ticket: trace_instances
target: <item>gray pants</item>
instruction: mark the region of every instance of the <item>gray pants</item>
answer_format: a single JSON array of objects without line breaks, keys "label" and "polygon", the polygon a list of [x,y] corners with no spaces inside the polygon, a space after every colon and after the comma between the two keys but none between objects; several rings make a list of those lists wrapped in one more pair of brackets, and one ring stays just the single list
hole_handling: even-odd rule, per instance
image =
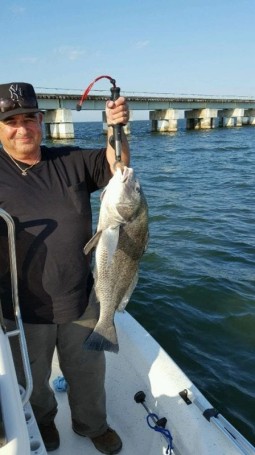
[{"label": "gray pants", "polygon": [[[103,352],[87,351],[83,350],[83,342],[91,331],[82,325],[79,320],[74,322],[59,325],[51,324],[23,324],[26,338],[33,380],[33,390],[30,401],[38,423],[46,423],[53,420],[57,412],[57,403],[53,392],[49,384],[49,380],[51,373],[51,367],[54,350],[56,347],[61,370],[69,386],[68,391],[68,396],[72,419],[74,425],[77,431],[85,436],[93,437],[102,434],[107,429],[106,414],[106,405],[104,384],[105,376],[105,357]],[[20,354],[19,343],[17,337],[11,337],[10,340],[19,383],[24,386],[24,377]],[[11,321],[5,321],[9,331],[17,326]]]}]

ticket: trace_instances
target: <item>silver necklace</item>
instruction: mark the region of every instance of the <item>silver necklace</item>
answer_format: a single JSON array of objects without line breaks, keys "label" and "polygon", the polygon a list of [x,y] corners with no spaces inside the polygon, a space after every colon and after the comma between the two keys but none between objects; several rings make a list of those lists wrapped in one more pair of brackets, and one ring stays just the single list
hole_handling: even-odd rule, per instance
[{"label": "silver necklace", "polygon": [[6,151],[7,154],[15,165],[18,167],[21,172],[22,175],[25,176],[27,175],[27,171],[37,164],[40,160],[40,152],[41,154],[40,150],[38,156],[32,165],[29,166],[24,169],[20,166],[12,156]]}]

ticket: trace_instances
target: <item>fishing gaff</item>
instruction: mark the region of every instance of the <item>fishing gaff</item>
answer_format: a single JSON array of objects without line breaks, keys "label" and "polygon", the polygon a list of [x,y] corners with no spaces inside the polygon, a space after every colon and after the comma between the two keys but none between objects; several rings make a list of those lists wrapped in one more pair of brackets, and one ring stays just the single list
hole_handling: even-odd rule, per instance
[{"label": "fishing gaff", "polygon": [[[118,99],[120,95],[120,88],[116,86],[116,80],[107,75],[103,75],[98,77],[87,87],[76,106],[76,110],[79,111],[82,109],[82,104],[86,99],[94,83],[103,78],[109,79],[112,85],[111,90],[111,95],[110,100],[114,101]],[[115,165],[121,162],[121,146],[122,124],[112,124],[113,130],[113,136],[109,140],[110,145],[114,148],[115,152]]]}]

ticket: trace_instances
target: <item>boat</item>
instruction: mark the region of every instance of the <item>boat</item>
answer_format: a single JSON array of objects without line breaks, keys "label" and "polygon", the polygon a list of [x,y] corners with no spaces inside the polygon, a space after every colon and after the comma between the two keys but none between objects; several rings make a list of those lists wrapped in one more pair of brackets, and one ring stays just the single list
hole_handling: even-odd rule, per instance
[{"label": "boat", "polygon": [[[241,455],[255,455],[255,447],[228,421],[216,410],[174,361],[157,342],[128,312],[116,313],[115,320],[120,349],[118,354],[106,352],[106,389],[108,422],[119,434],[123,442],[122,455]],[[1,408],[0,437],[0,455],[47,455],[29,400],[32,389],[32,381],[18,300],[15,258],[14,224],[10,216],[0,208],[0,216],[4,218],[8,227],[13,289],[14,308],[17,330],[12,333],[6,333],[2,318],[0,333],[0,386]],[[58,404],[58,412],[56,422],[60,435],[60,447],[52,453],[56,455],[99,455],[89,438],[82,437],[73,432],[71,426],[71,419],[65,382],[55,352],[52,365],[51,385],[54,389]],[[17,382],[9,341],[10,336],[19,336],[27,385],[23,390]]]}]

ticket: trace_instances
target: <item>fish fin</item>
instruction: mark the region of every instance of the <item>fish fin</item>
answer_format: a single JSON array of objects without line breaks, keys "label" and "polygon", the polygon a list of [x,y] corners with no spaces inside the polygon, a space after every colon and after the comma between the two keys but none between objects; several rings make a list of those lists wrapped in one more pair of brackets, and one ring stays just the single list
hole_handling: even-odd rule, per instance
[{"label": "fish fin", "polygon": [[143,253],[145,253],[148,247],[149,241],[149,232],[147,232],[146,240]]},{"label": "fish fin", "polygon": [[116,330],[114,325],[112,325],[107,331],[106,335],[101,334],[97,325],[94,330],[90,335],[85,341],[83,346],[85,350],[106,351],[117,353],[119,351],[119,347],[118,343]]},{"label": "fish fin", "polygon": [[104,196],[106,191],[106,186],[101,193],[100,196],[100,201],[102,202]]},{"label": "fish fin", "polygon": [[94,286],[93,287],[89,296],[89,301],[84,313],[83,314],[76,322],[76,324],[83,326],[87,328],[91,329],[91,334],[98,322],[100,313],[100,304],[96,296],[96,294]]},{"label": "fish fin", "polygon": [[137,284],[138,280],[138,273],[137,271],[131,283],[126,292],[119,305],[117,309],[118,312],[124,312],[125,309],[128,303],[135,288]]},{"label": "fish fin", "polygon": [[102,230],[98,230],[95,235],[88,241],[84,248],[84,252],[86,256],[92,249],[96,247],[102,234]]},{"label": "fish fin", "polygon": [[119,235],[120,225],[119,225],[115,227],[109,227],[102,232],[102,242],[106,244],[107,246],[107,255],[108,253],[107,262],[109,266],[111,262],[114,254],[117,248],[118,243],[119,239]]}]

